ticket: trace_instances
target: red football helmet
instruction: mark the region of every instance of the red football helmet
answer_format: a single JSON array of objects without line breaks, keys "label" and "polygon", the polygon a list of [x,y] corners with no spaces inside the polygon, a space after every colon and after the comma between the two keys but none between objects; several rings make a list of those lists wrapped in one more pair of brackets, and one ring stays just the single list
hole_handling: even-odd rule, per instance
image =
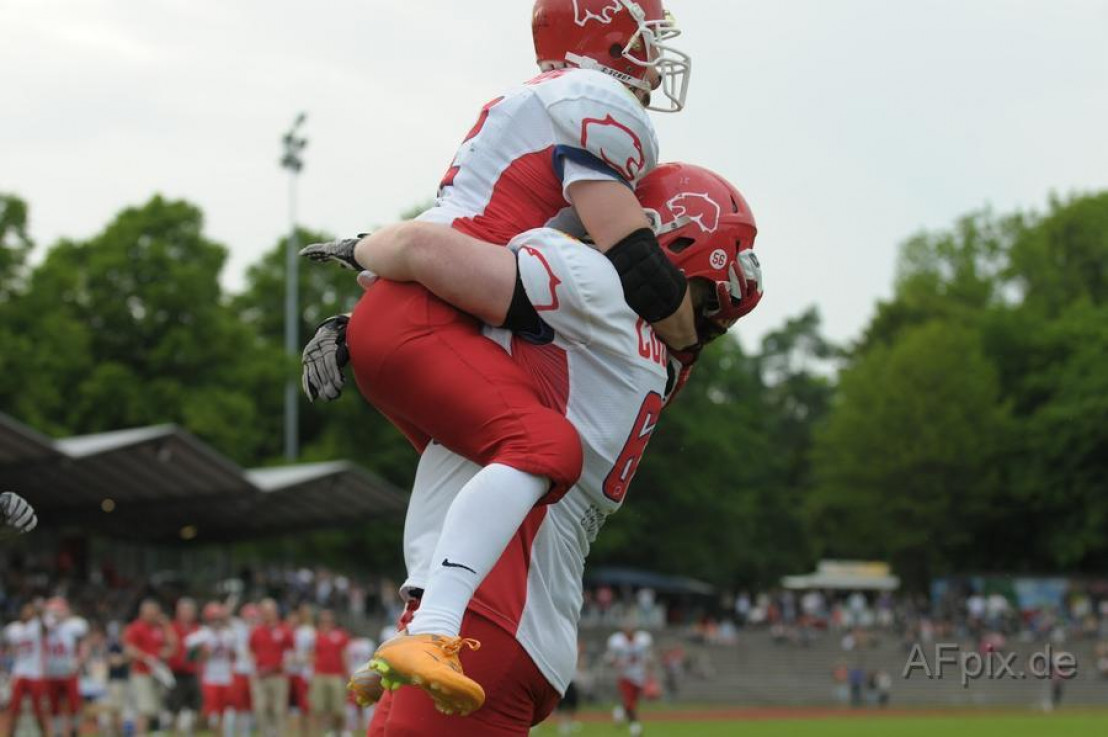
[{"label": "red football helmet", "polygon": [[679,163],[669,163],[658,167],[641,179],[636,191],[638,199],[652,221],[661,246],[673,263],[683,270],[688,280],[702,279],[713,283],[713,297],[699,314],[698,329],[702,342],[707,342],[726,332],[739,318],[753,310],[762,297],[762,280],[760,266],[752,250],[757,232],[757,227],[751,209],[740,192],[720,175],[698,166]]},{"label": "red football helmet", "polygon": [[675,113],[684,107],[691,67],[689,56],[666,44],[681,33],[672,18],[663,8],[662,0],[535,0],[532,27],[537,60],[541,69],[547,70],[569,66],[599,70],[616,78],[631,88],[651,92],[653,86],[648,79],[650,70],[656,72],[660,79],[660,90],[670,103],[666,107],[647,105],[652,110]]}]

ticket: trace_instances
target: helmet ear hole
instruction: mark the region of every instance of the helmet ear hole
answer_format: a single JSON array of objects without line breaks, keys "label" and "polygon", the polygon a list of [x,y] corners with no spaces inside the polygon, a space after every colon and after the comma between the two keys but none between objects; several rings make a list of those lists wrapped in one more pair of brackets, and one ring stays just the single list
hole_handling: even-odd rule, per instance
[{"label": "helmet ear hole", "polygon": [[609,50],[609,54],[612,59],[617,59],[622,57],[623,53],[623,47],[618,44],[612,44]]},{"label": "helmet ear hole", "polygon": [[682,252],[696,243],[695,239],[687,237],[680,237],[671,242],[667,247],[671,252],[677,254]]}]

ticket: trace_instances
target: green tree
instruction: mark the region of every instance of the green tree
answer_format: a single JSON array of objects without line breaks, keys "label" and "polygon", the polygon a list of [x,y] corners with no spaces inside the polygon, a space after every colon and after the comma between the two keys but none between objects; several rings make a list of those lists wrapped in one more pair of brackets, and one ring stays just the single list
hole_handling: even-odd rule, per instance
[{"label": "green tree", "polygon": [[[354,383],[353,371],[346,369],[347,387],[340,400],[313,405],[300,393],[300,433],[303,460],[329,460],[347,457],[372,469],[403,488],[411,484],[418,458],[408,442],[387,420],[361,398]],[[246,290],[234,299],[233,307],[252,334],[275,350],[284,343],[285,257],[286,239],[281,239],[274,248],[248,269]],[[298,270],[299,299],[301,320],[298,327],[301,343],[306,343],[322,320],[335,314],[351,311],[362,293],[353,272],[330,265],[317,265],[302,260]],[[280,443],[283,418],[283,395],[279,387],[266,397],[262,410],[270,426],[270,435],[275,443]],[[297,233],[297,243],[306,244],[330,240],[331,235],[301,228]],[[286,361],[288,375],[299,381],[300,361]],[[280,451],[279,445],[273,445],[268,455],[276,459]]]},{"label": "green tree", "polygon": [[125,209],[99,234],[86,241],[62,241],[31,274],[26,290],[10,309],[20,360],[15,378],[4,387],[6,406],[24,421],[53,434],[87,433],[161,422],[179,422],[242,462],[256,457],[266,438],[254,395],[281,373],[283,358],[255,339],[225,303],[217,278],[226,258],[226,248],[202,236],[203,216],[193,205],[156,196],[143,206]]},{"label": "green tree", "polygon": [[0,303],[8,298],[19,277],[27,255],[34,247],[28,231],[28,208],[23,200],[13,195],[0,193]]},{"label": "green tree", "polygon": [[1018,285],[1026,305],[1044,310],[1047,314],[1056,315],[1073,302],[1086,301],[1100,306],[1108,300],[1108,191],[1095,195],[1073,197],[1067,200],[1052,199],[1047,216],[1040,218],[1029,216],[1017,219],[1019,230],[1009,250],[1009,266],[1006,275]]},{"label": "green tree", "polygon": [[[987,211],[961,218],[950,231],[918,235],[903,246],[895,298],[883,304],[853,354],[814,459],[819,483],[810,507],[817,539],[822,550],[897,557],[918,584],[929,571],[980,568],[1022,570],[1094,570],[1108,562],[1108,543],[1102,529],[1108,513],[1105,391],[1105,268],[1108,263],[1108,193],[1051,201],[1047,214],[1018,213],[1000,218]],[[912,407],[910,396],[927,395],[929,406]],[[960,460],[949,443],[966,446],[971,451]],[[932,499],[932,506],[913,506],[919,498]]]},{"label": "green tree", "polygon": [[978,319],[984,310],[1003,301],[1006,281],[1002,278],[1011,242],[1023,226],[1021,215],[998,218],[989,209],[961,217],[950,231],[918,233],[900,246],[894,299],[878,303],[876,316],[865,330],[858,348],[862,351],[877,343],[891,344],[902,330],[936,319],[957,321]]},{"label": "green tree", "polygon": [[707,348],[683,393],[665,410],[621,511],[614,515],[600,535],[589,562],[630,564],[673,573],[696,571],[696,575],[726,586],[739,578],[758,580],[774,569],[777,552],[771,538],[781,530],[776,521],[788,514],[772,483],[769,442],[763,433],[764,390],[755,363],[734,340],[721,340]]},{"label": "green tree", "polygon": [[1007,432],[1007,415],[994,368],[984,352],[979,334],[970,326],[937,321],[909,329],[891,347],[876,346],[843,372],[835,405],[826,424],[817,435],[814,454],[817,484],[809,500],[808,509],[822,556],[887,558],[913,585],[923,585],[929,575],[989,560],[974,540],[1000,483],[994,461]]}]

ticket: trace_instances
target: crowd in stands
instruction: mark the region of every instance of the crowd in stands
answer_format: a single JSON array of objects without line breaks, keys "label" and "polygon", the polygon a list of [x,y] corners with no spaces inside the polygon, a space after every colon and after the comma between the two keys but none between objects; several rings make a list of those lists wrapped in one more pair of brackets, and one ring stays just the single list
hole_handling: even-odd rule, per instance
[{"label": "crowd in stands", "polygon": [[[78,576],[62,557],[45,560],[11,555],[0,570],[0,705],[54,734],[71,735],[81,717],[98,720],[102,734],[149,734],[170,727],[185,735],[208,722],[225,736],[279,734],[284,722],[297,734],[357,733],[365,725],[366,713],[348,700],[344,679],[372,653],[375,641],[390,635],[380,624],[395,622],[402,609],[394,581],[352,576],[320,567],[259,565],[198,585],[175,572],[128,578],[105,561]],[[1001,651],[1009,641],[1061,643],[1082,638],[1092,644],[1098,674],[1108,679],[1108,588],[1071,582],[1059,605],[1018,608],[1011,596],[950,585],[936,599],[886,592],[778,590],[717,596],[659,594],[650,588],[590,587],[585,594],[582,629],[615,629],[630,626],[669,634],[657,655],[658,693],[674,698],[683,678],[711,678],[712,661],[691,644],[728,646],[757,631],[784,645],[804,646],[821,637],[834,637],[845,654],[880,638],[911,644],[975,638],[984,647]],[[832,676],[846,699],[887,703],[889,674],[850,669],[848,657]],[[578,677],[583,696],[588,699],[605,654],[583,647]],[[27,648],[42,647],[41,670],[18,664]]]},{"label": "crowd in stands", "polygon": [[[631,616],[641,626],[656,629],[664,625],[686,632],[690,641],[719,645],[736,644],[744,631],[767,631],[779,643],[803,645],[825,632],[842,637],[847,650],[852,640],[864,640],[866,633],[885,633],[900,637],[907,643],[955,639],[979,639],[996,647],[1013,638],[1026,641],[1103,640],[1108,643],[1108,588],[1071,583],[1060,605],[1044,605],[1020,609],[1011,598],[995,591],[988,594],[953,587],[933,601],[926,597],[887,592],[774,590],[769,592],[726,594],[717,600],[690,601],[688,597],[663,597],[648,589],[616,591],[605,585],[586,591],[582,627],[613,627]],[[1104,645],[1100,671],[1108,678],[1108,644]]]}]

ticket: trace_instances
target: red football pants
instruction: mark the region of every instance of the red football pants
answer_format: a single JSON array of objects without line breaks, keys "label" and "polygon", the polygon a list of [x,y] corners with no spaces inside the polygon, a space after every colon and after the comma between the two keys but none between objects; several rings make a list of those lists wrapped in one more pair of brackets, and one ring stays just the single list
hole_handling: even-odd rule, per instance
[{"label": "red football pants", "polygon": [[620,678],[617,685],[621,698],[622,705],[627,712],[637,711],[640,698],[642,694],[643,687],[627,679]]},{"label": "red football pants", "polygon": [[582,471],[583,453],[578,433],[562,412],[546,403],[531,377],[502,348],[482,335],[481,322],[438,299],[419,284],[379,281],[366,291],[352,314],[347,333],[350,362],[361,394],[401,430],[421,453],[431,439],[481,466],[498,463],[550,479],[553,487],[542,503],[555,503],[574,484]]},{"label": "red football pants", "polygon": [[444,715],[435,710],[431,698],[421,689],[409,686],[385,694],[378,705],[368,731],[368,737],[527,737],[532,726],[544,720],[558,703],[559,695],[540,672],[524,649],[513,636],[487,619],[468,610],[462,623],[461,636],[475,638],[482,643],[478,651],[464,650],[459,654],[465,674],[479,683],[486,690],[486,702],[480,709],[466,717]]},{"label": "red football pants", "polygon": [[[45,681],[38,679],[30,679],[16,676],[12,684],[11,700],[9,706],[9,713],[12,726],[19,715],[23,705],[24,698],[29,696],[34,715],[36,720],[41,724],[46,714],[44,707],[45,697]],[[14,725],[9,729],[14,730]]]},{"label": "red football pants", "polygon": [[50,709],[50,713],[56,716],[62,714],[63,704],[68,714],[75,715],[80,713],[81,705],[81,699],[79,693],[79,685],[77,676],[61,678],[47,678],[44,682],[44,688]]}]

